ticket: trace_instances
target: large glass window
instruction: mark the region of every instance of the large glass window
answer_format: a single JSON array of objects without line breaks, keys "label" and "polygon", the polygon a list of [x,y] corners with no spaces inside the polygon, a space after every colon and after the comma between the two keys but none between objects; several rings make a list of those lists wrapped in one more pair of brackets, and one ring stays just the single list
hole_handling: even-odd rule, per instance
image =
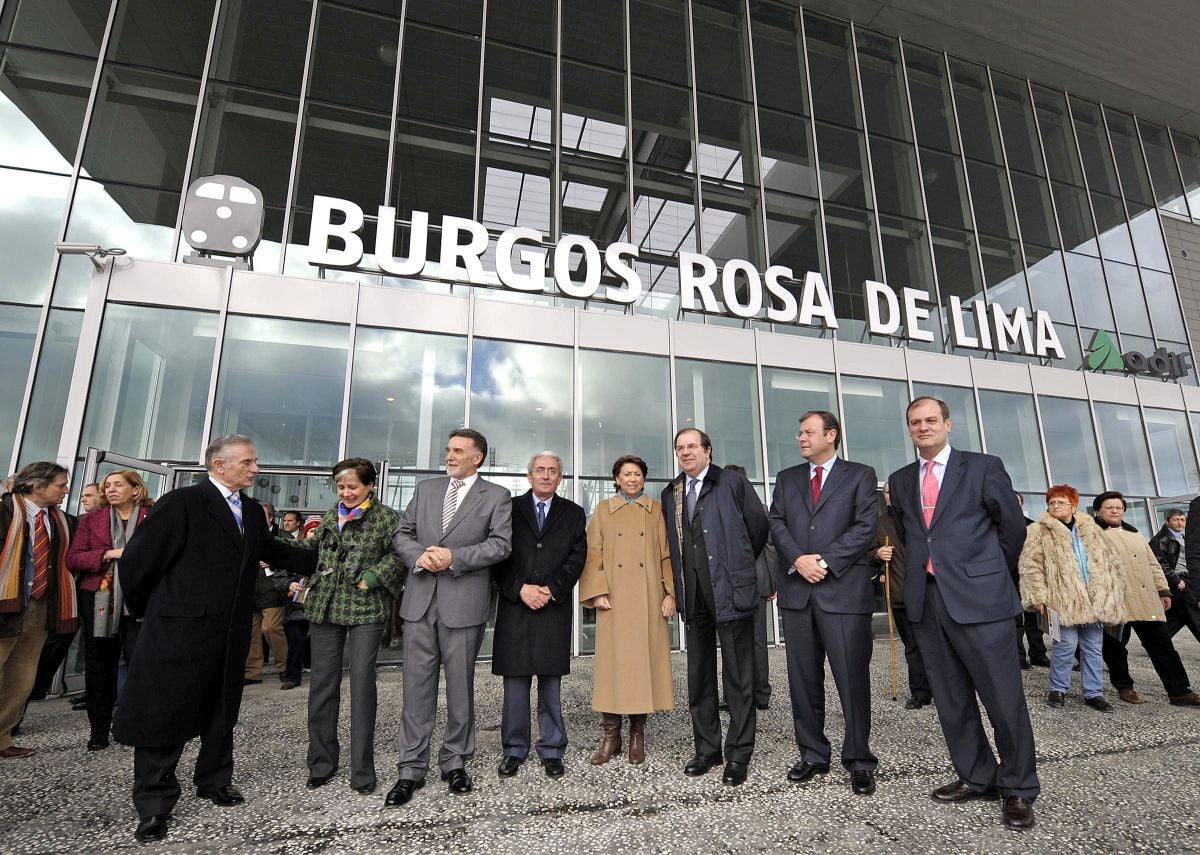
[{"label": "large glass window", "polygon": [[582,476],[610,476],[613,462],[623,454],[635,454],[646,460],[651,478],[669,478],[676,470],[670,441],[674,432],[671,422],[669,367],[667,358],[646,355],[584,350],[580,352],[582,416],[582,457],[580,469]]},{"label": "large glass window", "polygon": [[311,208],[313,196],[319,194],[350,200],[368,212],[375,212],[385,193],[390,117],[362,111],[311,103],[307,105],[296,188],[296,204],[303,208]]},{"label": "large glass window", "polygon": [[1040,175],[1045,174],[1033,109],[1026,80],[992,70],[993,90],[1000,118],[1000,123],[1007,161],[1010,168]]},{"label": "large glass window", "polygon": [[1104,485],[1088,401],[1041,396],[1038,400],[1053,484],[1069,484],[1082,493],[1098,493],[1103,491]]},{"label": "large glass window", "polygon": [[751,481],[761,481],[763,477],[757,386],[754,366],[680,359],[675,361],[678,428],[693,427],[706,431],[713,443],[713,462],[723,466],[732,463],[744,466]]},{"label": "large glass window", "polygon": [[0,47],[0,166],[12,166],[62,174],[71,173],[95,65],[85,60],[34,51]]},{"label": "large glass window", "polygon": [[844,23],[806,12],[804,22],[814,114],[817,118],[851,127],[862,127],[862,122],[852,78],[850,28]]},{"label": "large glass window", "polygon": [[1101,437],[1102,450],[1107,467],[1109,480],[1107,486],[1133,496],[1152,496],[1157,495],[1141,418],[1138,407],[1111,403],[1096,402],[1094,406]]},{"label": "large glass window", "polygon": [[536,452],[547,449],[556,451],[563,459],[566,473],[572,472],[573,362],[570,349],[542,345],[481,339],[473,342],[470,417],[470,426],[484,434],[489,442],[488,459],[481,468],[506,472],[525,473],[529,458]]},{"label": "large glass window", "polygon": [[392,107],[400,24],[396,19],[323,3],[319,10],[312,55],[308,94],[310,98],[336,104],[354,106],[382,113],[390,113]]},{"label": "large glass window", "polygon": [[1200,218],[1200,144],[1195,137],[1172,130],[1171,135],[1184,183],[1189,210],[1193,218]]},{"label": "large glass window", "polygon": [[1146,205],[1153,205],[1154,201],[1145,162],[1142,157],[1142,150],[1138,140],[1132,116],[1118,112],[1106,107],[1104,113],[1122,190],[1126,200],[1133,201]]},{"label": "large glass window", "polygon": [[968,157],[993,163],[1002,163],[1002,158],[997,117],[993,105],[986,67],[951,58],[950,69],[958,120],[964,152]]},{"label": "large glass window", "polygon": [[894,38],[864,29],[856,29],[857,55],[863,102],[868,130],[873,134],[881,134],[897,139],[912,140],[898,41]]},{"label": "large glass window", "polygon": [[1113,329],[1112,311],[1109,305],[1101,263],[1096,259],[1070,252],[1065,254],[1068,277],[1074,297],[1074,303],[1077,320],[1082,327]]},{"label": "large glass window", "polygon": [[1048,171],[1051,178],[1077,185],[1083,185],[1083,174],[1065,99],[1062,93],[1034,83],[1033,88],[1035,109],[1045,151]]},{"label": "large glass window", "polygon": [[50,310],[38,360],[31,400],[26,419],[17,467],[37,460],[56,460],[73,370],[79,345],[83,316],[83,311],[56,308]]},{"label": "large glass window", "polygon": [[629,0],[629,24],[631,68],[635,75],[642,75],[681,85],[689,85],[686,10],[683,0]]},{"label": "large glass window", "polygon": [[3,5],[3,16],[0,20],[0,39],[19,44],[37,46],[92,57],[97,56],[109,13],[111,0],[39,0],[39,2],[11,2]]},{"label": "large glass window", "polygon": [[1179,306],[1178,297],[1173,279],[1169,274],[1143,268],[1141,272],[1148,306],[1155,330],[1159,338],[1175,341],[1186,340],[1187,336],[1184,330],[1184,323]]},{"label": "large glass window", "polygon": [[911,44],[904,44],[904,50],[907,76],[918,142],[923,146],[933,147],[945,151],[958,152],[958,147],[953,108],[943,54]]},{"label": "large glass window", "polygon": [[10,403],[0,409],[0,458],[6,462],[13,446],[20,410],[30,367],[41,309],[31,306],[0,305],[0,359],[9,368],[0,374],[0,399]]},{"label": "large glass window", "polygon": [[397,102],[397,115],[418,120],[474,130],[477,124],[478,90],[469,82],[477,80],[479,72],[480,50],[479,40],[410,23],[405,30],[400,84]]},{"label": "large glass window", "polygon": [[1151,450],[1162,495],[1179,495],[1192,494],[1200,490],[1200,472],[1185,413],[1180,411],[1146,408],[1144,412]]},{"label": "large glass window", "polygon": [[110,304],[105,313],[94,368],[80,444],[80,454],[89,446],[152,460],[195,461],[205,443],[202,435],[219,317],[213,313]]},{"label": "large glass window", "polygon": [[694,50],[696,56],[704,59],[694,64],[697,90],[747,101],[751,98],[750,70],[747,49],[745,10],[743,0],[692,0],[692,19]]},{"label": "large glass window", "polygon": [[803,463],[796,438],[800,416],[809,411],[822,410],[837,413],[838,407],[834,376],[827,374],[763,367],[763,399],[766,424],[769,475],[772,479],[783,469]]},{"label": "large glass window", "polygon": [[1069,100],[1078,142],[1083,162],[1088,185],[1091,190],[1116,195],[1119,191],[1115,169],[1105,130],[1098,106],[1071,95]]},{"label": "large glass window", "polygon": [[53,256],[53,244],[60,228],[69,182],[68,178],[27,171],[0,168],[0,184],[5,190],[0,196],[0,301],[42,304],[46,293]]},{"label": "large glass window", "polygon": [[260,464],[329,466],[337,460],[345,382],[348,328],[344,326],[259,317],[231,316],[227,322],[218,379],[212,436],[238,432],[254,439]]},{"label": "large glass window", "polygon": [[300,92],[312,9],[311,0],[276,0],[269,4],[245,1],[241,2],[222,2],[221,7],[221,24],[210,68],[210,76],[219,80],[297,96]]},{"label": "large glass window", "polygon": [[1139,119],[1137,123],[1154,188],[1156,203],[1165,210],[1184,215],[1189,214],[1177,164],[1168,133],[1166,129]]},{"label": "large glass window", "polygon": [[562,0],[561,26],[563,56],[620,69],[625,67],[624,50],[620,47],[624,40],[624,0]]},{"label": "large glass window", "polygon": [[385,330],[359,327],[356,332],[346,453],[374,460],[388,458],[392,467],[410,469],[440,469],[448,431],[463,424],[466,389],[466,341],[462,338],[396,330]]},{"label": "large glass window", "polygon": [[913,382],[913,397],[929,395],[944,401],[950,409],[953,428],[950,440],[952,446],[963,450],[983,452],[980,432],[973,391],[969,388],[928,383]]},{"label": "large glass window", "polygon": [[804,59],[800,54],[801,39],[798,9],[762,0],[751,0],[750,9],[757,103],[762,107],[770,107],[794,113],[807,113],[804,97]]},{"label": "large glass window", "polygon": [[1038,434],[1038,425],[1032,397],[1026,394],[987,390],[979,390],[980,414],[989,453],[999,457],[1003,462],[1016,490],[1026,492],[1043,491],[1048,487]]},{"label": "large glass window", "polygon": [[904,417],[909,395],[907,384],[902,381],[871,378],[842,376],[841,388],[844,409],[843,424],[846,432],[844,452],[847,458],[874,467],[878,481],[886,481],[891,474],[913,460],[915,455]]}]

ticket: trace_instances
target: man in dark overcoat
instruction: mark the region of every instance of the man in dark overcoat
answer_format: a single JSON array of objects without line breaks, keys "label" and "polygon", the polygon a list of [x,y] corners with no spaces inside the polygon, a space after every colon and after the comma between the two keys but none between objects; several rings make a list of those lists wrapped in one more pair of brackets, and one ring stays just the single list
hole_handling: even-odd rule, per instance
[{"label": "man in dark overcoat", "polygon": [[546,774],[555,779],[565,773],[562,758],[568,742],[560,701],[561,677],[570,671],[573,590],[583,570],[587,555],[586,516],[582,506],[555,494],[562,477],[562,460],[555,452],[545,450],[531,458],[526,471],[532,489],[512,499],[513,540],[511,557],[492,568],[500,593],[494,637],[492,672],[504,677],[504,699],[501,725],[504,755],[497,772],[502,777],[513,777],[529,753],[531,740],[530,699],[533,676],[538,677],[538,730],[537,754]]},{"label": "man in dark overcoat", "polygon": [[118,571],[127,608],[143,624],[114,723],[114,738],[135,748],[133,798],[140,820],[135,836],[140,840],[161,839],[167,832],[166,820],[182,791],[174,771],[186,742],[198,736],[202,739],[193,776],[197,795],[223,807],[242,803],[243,797],[232,784],[234,727],[239,713],[259,562],[308,574],[314,569],[315,553],[291,548],[270,537],[261,504],[240,491],[251,486],[259,471],[251,439],[236,434],[215,438],[204,453],[209,476],[199,484],[174,490],[160,499],[126,546]]}]

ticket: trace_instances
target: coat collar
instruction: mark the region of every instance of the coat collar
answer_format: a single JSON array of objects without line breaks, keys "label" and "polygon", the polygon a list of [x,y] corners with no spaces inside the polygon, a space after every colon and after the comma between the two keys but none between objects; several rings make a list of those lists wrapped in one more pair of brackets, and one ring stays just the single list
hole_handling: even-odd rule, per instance
[{"label": "coat collar", "polygon": [[547,511],[545,525],[540,531],[537,526],[535,510],[535,498],[531,488],[513,499],[516,509],[516,513],[528,526],[535,535],[544,535],[558,522],[562,515],[559,511],[563,500],[561,496],[556,495],[551,502]]},{"label": "coat collar", "polygon": [[812,505],[811,494],[811,484],[813,468],[811,463],[804,463],[804,486],[801,491],[803,500],[806,506],[812,512],[819,510],[825,503],[830,493],[836,491],[844,480],[848,472],[847,461],[839,455],[837,464],[827,470],[815,509]]},{"label": "coat collar", "polygon": [[[228,501],[212,481],[206,477],[199,485],[200,492],[206,500],[208,513],[216,522],[221,530],[231,541],[235,545],[240,548],[244,546],[244,535],[239,529]],[[243,502],[243,521],[245,516],[245,495],[239,492]]]},{"label": "coat collar", "polygon": [[622,495],[615,495],[606,500],[606,504],[610,514],[614,514],[627,504],[633,504],[638,506],[647,512],[653,512],[653,499],[643,492],[638,498],[631,503]]}]

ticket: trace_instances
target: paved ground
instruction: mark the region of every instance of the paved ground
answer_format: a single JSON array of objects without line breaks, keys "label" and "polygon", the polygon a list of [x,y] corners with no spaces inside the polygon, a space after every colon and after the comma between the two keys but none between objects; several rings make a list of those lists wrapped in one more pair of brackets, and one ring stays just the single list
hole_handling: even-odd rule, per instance
[{"label": "paved ground", "polygon": [[[477,784],[472,795],[452,797],[434,775],[406,808],[385,810],[382,797],[391,784],[401,696],[399,670],[381,669],[377,761],[381,790],[367,798],[350,791],[346,772],[321,790],[305,790],[305,689],[283,693],[270,681],[247,691],[238,732],[236,780],[248,798],[244,806],[223,809],[192,798],[186,788],[162,851],[283,853],[404,852],[605,852],[709,853],[758,851],[915,852],[1200,852],[1200,710],[1170,707],[1137,641],[1131,645],[1133,673],[1149,702],[1138,708],[1118,703],[1114,714],[1103,715],[1081,705],[1077,684],[1064,711],[1044,706],[1048,674],[1042,668],[1026,674],[1043,787],[1036,829],[1023,835],[1002,829],[995,802],[941,807],[928,798],[929,791],[953,778],[932,708],[910,713],[891,701],[886,640],[876,646],[873,747],[880,758],[878,794],[868,799],[854,796],[841,769],[807,786],[789,785],[783,776],[795,758],[780,649],[770,653],[777,694],[769,712],[760,713],[758,745],[747,783],[739,788],[722,787],[716,772],[694,781],[679,772],[691,753],[690,728],[685,708],[650,717],[647,763],[635,768],[622,759],[598,768],[586,762],[597,741],[598,723],[590,708],[590,660],[579,660],[563,691],[570,737],[566,778],[551,782],[535,764],[526,764],[517,778],[502,783],[493,772],[499,757],[499,682],[481,665],[478,682],[479,752],[469,768]],[[129,798],[132,750],[118,746],[93,755],[85,752],[86,719],[58,698],[31,706],[21,743],[40,749],[31,759],[0,761],[0,853],[103,853],[141,848],[130,836],[136,820]],[[1180,635],[1176,642],[1194,679],[1200,683],[1200,643]],[[842,721],[831,693],[829,730],[837,751]],[[675,657],[676,701],[684,698],[684,661]],[[180,765],[180,780],[189,780],[194,744]]]}]

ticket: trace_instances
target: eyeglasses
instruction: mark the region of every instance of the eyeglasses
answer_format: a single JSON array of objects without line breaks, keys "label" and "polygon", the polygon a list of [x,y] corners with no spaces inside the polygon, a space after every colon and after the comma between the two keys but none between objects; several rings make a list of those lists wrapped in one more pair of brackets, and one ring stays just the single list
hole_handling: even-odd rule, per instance
[{"label": "eyeglasses", "polygon": [[1055,499],[1047,502],[1047,507],[1069,506],[1073,505],[1070,501],[1063,499]]},{"label": "eyeglasses", "polygon": [[554,476],[559,474],[559,470],[554,467],[538,467],[533,469],[532,474],[537,475],[545,475]]}]

